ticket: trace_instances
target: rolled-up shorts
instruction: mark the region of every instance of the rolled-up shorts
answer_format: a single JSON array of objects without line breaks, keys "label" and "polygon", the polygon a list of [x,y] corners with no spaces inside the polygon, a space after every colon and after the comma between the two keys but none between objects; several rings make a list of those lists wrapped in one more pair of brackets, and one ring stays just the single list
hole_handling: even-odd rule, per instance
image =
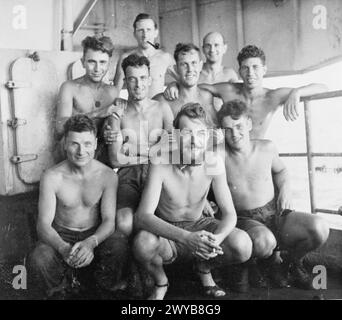
[{"label": "rolled-up shorts", "polygon": [[149,164],[141,164],[128,167],[120,168],[118,171],[119,180],[117,196],[117,210],[124,208],[130,208],[135,211],[139,204],[146,179],[148,174]]},{"label": "rolled-up shorts", "polygon": [[[188,231],[193,232],[204,230],[209,232],[214,233],[218,226],[220,221],[212,217],[201,216],[197,221],[168,222],[173,225]],[[165,264],[169,264],[173,263],[177,258],[177,260],[186,261],[193,260],[194,258],[193,252],[189,250],[186,246],[181,243],[177,241],[168,240],[172,249],[173,254],[172,258],[168,260],[163,262]]]},{"label": "rolled-up shorts", "polygon": [[[241,210],[237,211],[237,228],[247,231],[255,227],[261,226],[265,226],[272,231],[272,232],[276,237],[279,241],[279,225],[276,219],[277,209],[276,200],[272,199],[271,201],[264,205],[264,206],[249,210]],[[282,218],[293,211],[285,209],[281,214]]]}]

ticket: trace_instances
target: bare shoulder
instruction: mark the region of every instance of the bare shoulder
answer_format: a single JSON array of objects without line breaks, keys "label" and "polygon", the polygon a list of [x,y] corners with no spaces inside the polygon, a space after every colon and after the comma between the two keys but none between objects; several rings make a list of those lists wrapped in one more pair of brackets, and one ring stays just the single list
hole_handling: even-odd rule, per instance
[{"label": "bare shoulder", "polygon": [[273,141],[266,139],[254,139],[256,140],[251,140],[254,145],[256,150],[260,152],[274,154],[272,153],[277,153],[277,149],[275,144]]},{"label": "bare shoulder", "polygon": [[170,164],[151,164],[149,168],[149,173],[148,177],[152,177],[155,179],[157,178],[164,182],[166,176],[167,178],[172,172],[172,165]]},{"label": "bare shoulder", "polygon": [[81,78],[76,78],[78,79],[68,80],[64,82],[63,82],[60,88],[60,92],[70,92],[76,89],[77,87],[81,82]]},{"label": "bare shoulder", "polygon": [[111,179],[117,180],[118,178],[118,177],[115,171],[111,168],[97,160],[93,159],[94,169],[94,174],[101,176],[104,180],[113,180]]},{"label": "bare shoulder", "polygon": [[164,51],[160,49],[158,49],[155,54],[154,57],[158,57],[160,59],[167,60],[171,59],[172,56],[167,52]]},{"label": "bare shoulder", "polygon": [[63,177],[67,172],[66,160],[61,162],[48,169],[44,171],[41,177],[41,183],[46,184],[52,185],[55,187],[59,185],[63,179]]},{"label": "bare shoulder", "polygon": [[158,108],[158,110],[164,110],[168,108],[170,108],[170,107],[165,98],[163,99],[161,99],[157,100],[153,98],[151,101],[151,106],[155,108]]},{"label": "bare shoulder", "polygon": [[131,49],[122,53],[120,57],[121,60],[125,59],[127,57],[132,54],[137,53],[137,48],[133,48],[135,49]]},{"label": "bare shoulder", "polygon": [[106,92],[110,94],[110,96],[114,98],[119,97],[119,92],[117,88],[113,85],[108,84],[104,84],[104,88]]},{"label": "bare shoulder", "polygon": [[168,104],[168,102],[165,98],[163,93],[159,93],[153,97],[153,100],[157,101],[161,103],[165,103]]},{"label": "bare shoulder", "polygon": [[282,100],[287,97],[290,93],[292,89],[293,88],[280,87],[282,88],[270,89],[266,89],[265,87],[266,93],[266,94],[274,99],[281,101]]},{"label": "bare shoulder", "polygon": [[199,90],[201,97],[202,100],[212,100],[213,96],[211,92],[205,89],[199,87]]}]

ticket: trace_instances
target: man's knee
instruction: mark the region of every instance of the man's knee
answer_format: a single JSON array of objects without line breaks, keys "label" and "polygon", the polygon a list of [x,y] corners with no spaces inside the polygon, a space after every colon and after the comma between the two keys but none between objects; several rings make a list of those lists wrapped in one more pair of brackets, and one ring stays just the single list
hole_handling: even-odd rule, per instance
[{"label": "man's knee", "polygon": [[237,229],[234,232],[234,236],[231,236],[226,244],[228,247],[232,255],[234,262],[238,263],[242,263],[247,261],[251,257],[252,251],[252,242],[248,234],[244,231]]},{"label": "man's knee", "polygon": [[39,271],[43,269],[47,269],[52,265],[56,262],[55,261],[57,253],[53,248],[45,244],[40,243],[37,246],[29,256],[29,267],[31,268],[35,271]]},{"label": "man's knee", "polygon": [[262,259],[270,257],[272,254],[277,245],[277,242],[275,236],[270,231],[266,230],[260,230],[257,234],[252,237],[253,243],[253,256],[258,258],[262,258]]},{"label": "man's knee", "polygon": [[159,239],[157,236],[149,232],[143,230],[138,233],[134,239],[133,250],[135,257],[140,260],[149,260],[153,258],[158,250],[160,244]]},{"label": "man's knee", "polygon": [[307,227],[308,227],[308,233],[312,243],[313,249],[318,247],[325,243],[328,238],[329,234],[329,227],[326,222],[322,218],[317,216],[313,216],[310,223]]},{"label": "man's knee", "polygon": [[132,233],[133,227],[133,209],[129,208],[122,208],[117,211],[116,218],[116,229],[121,232],[127,236],[128,236]]}]

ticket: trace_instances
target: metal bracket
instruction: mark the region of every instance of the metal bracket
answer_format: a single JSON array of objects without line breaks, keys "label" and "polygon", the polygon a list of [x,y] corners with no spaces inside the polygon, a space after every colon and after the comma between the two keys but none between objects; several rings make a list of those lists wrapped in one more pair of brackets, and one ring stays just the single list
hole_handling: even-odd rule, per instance
[{"label": "metal bracket", "polygon": [[10,161],[15,164],[18,164],[24,162],[33,161],[39,158],[37,154],[24,154],[22,155],[15,155],[10,158]]},{"label": "metal bracket", "polygon": [[5,83],[5,86],[9,89],[26,88],[31,87],[31,83],[30,82],[16,81],[10,80]]},{"label": "metal bracket", "polygon": [[14,129],[15,129],[19,126],[22,126],[27,124],[27,123],[26,119],[23,119],[15,118],[11,120],[7,120],[7,125]]}]

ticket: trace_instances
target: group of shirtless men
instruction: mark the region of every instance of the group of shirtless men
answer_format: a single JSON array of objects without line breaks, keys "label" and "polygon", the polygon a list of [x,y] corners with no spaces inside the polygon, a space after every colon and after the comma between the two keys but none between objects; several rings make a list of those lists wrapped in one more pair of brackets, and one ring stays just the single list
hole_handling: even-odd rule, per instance
[{"label": "group of shirtless men", "polygon": [[[103,82],[113,50],[113,45],[109,37],[87,37],[82,43],[85,75],[75,80],[66,81],[60,88],[57,109],[56,132],[62,148],[64,160],[46,171],[41,177],[37,229],[40,241],[30,256],[30,263],[35,273],[43,277],[49,296],[58,291],[67,271],[92,266],[97,286],[111,291],[125,287],[127,275],[123,272],[132,259],[146,270],[155,282],[149,299],[163,299],[168,290],[169,280],[163,266],[177,261],[188,261],[199,278],[204,294],[208,297],[226,296],[226,290],[216,285],[211,269],[221,265],[225,278],[234,273],[229,286],[231,290],[246,292],[250,286],[264,287],[270,284],[283,288],[290,284],[309,289],[312,284],[310,273],[303,266],[304,255],[322,245],[328,238],[329,228],[321,218],[315,215],[293,211],[289,175],[273,142],[263,139],[274,114],[282,106],[286,120],[297,119],[300,98],[325,91],[325,85],[313,84],[297,88],[280,88],[273,90],[263,88],[263,78],[267,70],[264,52],[256,46],[248,45],[238,53],[240,82],[232,69],[222,66],[222,59],[228,47],[223,37],[219,32],[210,32],[203,39],[203,53],[206,59],[202,63],[199,48],[190,43],[178,43],[173,57],[155,46],[158,33],[157,25],[149,14],[138,14],[133,25],[137,48],[123,55],[118,62],[113,86]],[[105,164],[95,159],[98,147],[97,136],[106,150],[107,158]],[[117,97],[124,84],[128,89],[128,101]],[[166,74],[174,79],[163,93]],[[214,211],[207,195],[212,195],[218,209]]]}]

